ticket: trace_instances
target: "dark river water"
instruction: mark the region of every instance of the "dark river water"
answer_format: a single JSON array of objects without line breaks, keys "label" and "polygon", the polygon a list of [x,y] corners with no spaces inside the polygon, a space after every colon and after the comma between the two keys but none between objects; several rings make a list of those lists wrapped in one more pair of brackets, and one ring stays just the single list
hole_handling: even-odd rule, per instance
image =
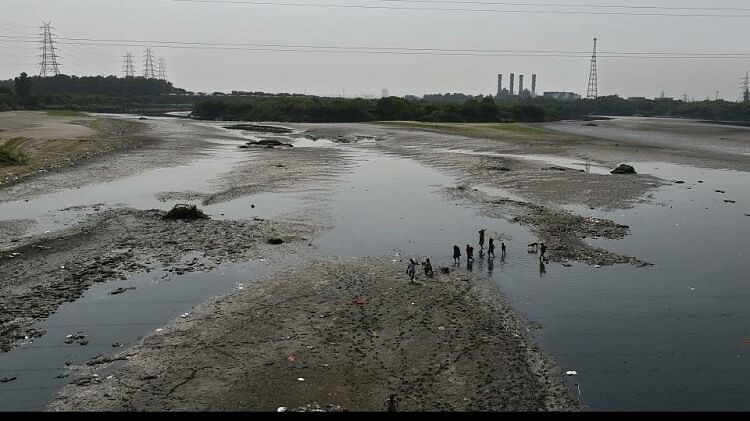
[{"label": "dark river water", "polygon": [[[745,172],[701,169],[656,162],[634,162],[637,169],[663,178],[686,182],[661,188],[645,203],[624,211],[605,212],[569,207],[584,216],[611,219],[630,226],[633,234],[620,241],[589,239],[591,243],[656,264],[646,269],[624,265],[600,268],[579,264],[568,267],[553,263],[540,267],[537,256],[527,253],[525,245],[536,240],[523,226],[479,215],[476,209],[446,199],[439,191],[456,183],[449,175],[403,158],[350,148],[357,165],[337,185],[323,206],[333,228],[312,241],[323,253],[345,256],[387,256],[397,259],[430,257],[434,266],[452,264],[452,245],[474,244],[476,260],[469,269],[493,280],[516,310],[544,327],[533,334],[544,350],[558,361],[563,371],[574,370],[578,374],[564,379],[579,397],[585,410],[675,409],[680,410],[750,410],[750,383],[745,379],[750,370],[750,277],[747,270],[750,230],[750,191]],[[69,378],[56,378],[66,372],[65,362],[81,363],[100,353],[113,354],[111,343],[122,342],[126,346],[213,295],[239,287],[264,271],[262,262],[224,266],[209,273],[193,273],[178,277],[158,271],[91,288],[79,301],[67,304],[40,325],[48,334],[0,356],[0,377],[17,376],[18,380],[0,384],[0,409],[41,409]],[[244,197],[207,210],[213,217],[234,217],[233,210],[247,209],[249,203],[272,203],[265,217],[306,207],[303,196],[286,193]],[[50,210],[102,200],[89,189],[109,189],[100,185],[76,190],[74,199],[62,192],[33,199],[25,207],[44,221],[43,229],[59,229],[62,225],[47,215]],[[171,185],[149,186],[147,173],[138,176],[142,186],[127,197],[131,205],[152,206],[154,192],[184,188],[179,175],[193,173],[189,166],[160,170],[159,177]],[[497,241],[497,259],[479,258],[478,232],[482,228]],[[23,209],[20,203],[0,203],[1,219],[13,219]],[[83,330],[91,342],[86,346],[64,343],[65,336]],[[229,151],[237,145],[227,145],[215,155],[227,168],[236,163]],[[126,294],[108,295],[109,290],[133,284],[139,288]],[[509,251],[504,259],[499,258],[499,241],[505,241]],[[172,170],[174,177],[162,177]]]}]

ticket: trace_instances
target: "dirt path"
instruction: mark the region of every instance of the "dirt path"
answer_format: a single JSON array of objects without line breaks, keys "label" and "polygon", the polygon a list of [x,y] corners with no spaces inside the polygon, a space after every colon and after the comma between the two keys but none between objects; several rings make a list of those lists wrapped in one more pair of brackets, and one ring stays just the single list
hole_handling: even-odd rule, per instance
[{"label": "dirt path", "polygon": [[78,385],[68,385],[50,408],[54,410],[255,410],[274,411],[283,406],[293,410],[385,410],[384,401],[394,393],[401,411],[448,410],[572,410],[578,406],[560,381],[561,372],[528,339],[529,326],[522,323],[492,287],[460,270],[431,279],[420,275],[418,284],[409,284],[404,272],[405,262],[371,258],[342,260],[318,258],[306,264],[276,274],[242,291],[206,303],[188,317],[146,337],[140,345],[126,352],[128,362],[101,381],[93,379],[91,366],[79,372]]}]

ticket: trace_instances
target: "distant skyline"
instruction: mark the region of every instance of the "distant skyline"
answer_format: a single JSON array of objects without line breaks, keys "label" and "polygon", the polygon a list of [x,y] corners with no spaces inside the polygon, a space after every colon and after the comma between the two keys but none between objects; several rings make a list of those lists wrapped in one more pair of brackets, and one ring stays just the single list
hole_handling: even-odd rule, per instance
[{"label": "distant skyline", "polygon": [[[697,100],[719,97],[736,101],[740,95],[740,79],[750,67],[750,48],[747,44],[750,5],[744,0],[662,0],[631,4],[624,0],[475,1],[315,0],[266,1],[261,3],[142,0],[117,1],[109,0],[4,0],[0,17],[0,79],[9,79],[21,72],[38,74],[37,35],[42,21],[51,21],[57,35],[62,74],[123,75],[123,56],[132,51],[136,76],[142,73],[144,47],[153,46],[155,56],[165,58],[170,82],[186,90],[211,92],[232,90],[304,93],[318,95],[367,95],[379,98],[384,89],[397,96],[455,92],[495,95],[498,72],[503,74],[506,87],[509,73],[528,75],[527,89],[533,72],[538,75],[537,90],[586,93],[593,36],[599,38],[599,95],[656,97],[663,93],[681,99],[684,93]],[[493,56],[454,55],[458,50],[494,50]],[[686,59],[697,54],[735,54],[734,58]],[[322,47],[376,47],[369,54]],[[394,10],[385,8],[471,9],[475,11]],[[409,48],[396,55],[381,48]],[[658,53],[659,58],[643,58],[644,53]],[[664,15],[725,15],[731,17]],[[553,2],[573,7],[551,7]],[[281,5],[293,3],[308,5],[293,7]],[[183,44],[187,43],[216,43],[221,45]],[[325,4],[337,7],[311,7]],[[307,51],[270,51],[279,49]],[[663,58],[673,54],[679,58]]]}]

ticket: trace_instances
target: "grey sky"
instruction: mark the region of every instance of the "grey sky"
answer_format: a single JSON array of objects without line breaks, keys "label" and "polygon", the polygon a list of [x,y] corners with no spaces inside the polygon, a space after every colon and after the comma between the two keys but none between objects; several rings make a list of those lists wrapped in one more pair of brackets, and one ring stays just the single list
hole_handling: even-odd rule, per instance
[{"label": "grey sky", "polygon": [[[748,41],[750,17],[594,16],[468,12],[406,11],[294,7],[239,4],[196,4],[154,0],[3,0],[0,10],[0,35],[33,35],[42,20],[51,20],[59,36],[93,38],[341,46],[590,51],[593,36],[600,37],[599,51],[634,52],[638,51],[703,53],[725,52],[750,53]],[[475,57],[206,50],[155,48],[156,54],[167,59],[168,77],[177,86],[196,91],[262,90],[317,94],[378,95],[384,87],[393,95],[451,92],[495,94],[496,73],[528,74],[526,85],[530,86],[530,73],[538,73],[538,91],[569,90],[585,94],[588,79],[589,57]],[[599,94],[654,97],[663,90],[668,96],[681,97],[684,91],[697,99],[713,98],[717,89],[722,97],[735,101],[739,94],[739,79],[750,66],[750,58],[702,60],[666,59],[599,58]],[[134,51],[137,72],[142,69],[142,47],[59,45],[64,74],[122,74],[122,57],[127,50]],[[37,74],[35,44],[0,39],[0,77],[7,79],[23,71]],[[747,0],[680,0],[642,1],[633,4],[628,0],[547,0],[543,3],[750,8]],[[284,2],[355,4],[401,6],[405,3],[386,3],[370,0],[278,0]],[[533,10],[551,10],[547,7],[482,6],[474,4],[466,7]],[[516,0],[520,3],[538,3],[542,0]],[[750,15],[750,11],[730,13]],[[593,10],[580,8],[558,10]]]}]

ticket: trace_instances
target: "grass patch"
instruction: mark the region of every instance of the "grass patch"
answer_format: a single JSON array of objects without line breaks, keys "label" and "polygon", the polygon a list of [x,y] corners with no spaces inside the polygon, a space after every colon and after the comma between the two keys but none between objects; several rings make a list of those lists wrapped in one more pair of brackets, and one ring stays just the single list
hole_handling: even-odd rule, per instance
[{"label": "grass patch", "polygon": [[78,112],[69,110],[46,110],[46,112],[49,116],[60,117],[72,117],[81,116],[82,114]]},{"label": "grass patch", "polygon": [[21,144],[27,139],[24,138],[14,138],[4,141],[0,146],[0,166],[6,166],[21,165],[26,163],[28,158],[26,156],[20,149]]},{"label": "grass patch", "polygon": [[552,131],[522,123],[435,123],[419,122],[397,121],[390,121],[378,123],[400,127],[406,127],[429,130],[459,135],[496,139],[501,140],[511,138],[545,138],[556,135]]}]

